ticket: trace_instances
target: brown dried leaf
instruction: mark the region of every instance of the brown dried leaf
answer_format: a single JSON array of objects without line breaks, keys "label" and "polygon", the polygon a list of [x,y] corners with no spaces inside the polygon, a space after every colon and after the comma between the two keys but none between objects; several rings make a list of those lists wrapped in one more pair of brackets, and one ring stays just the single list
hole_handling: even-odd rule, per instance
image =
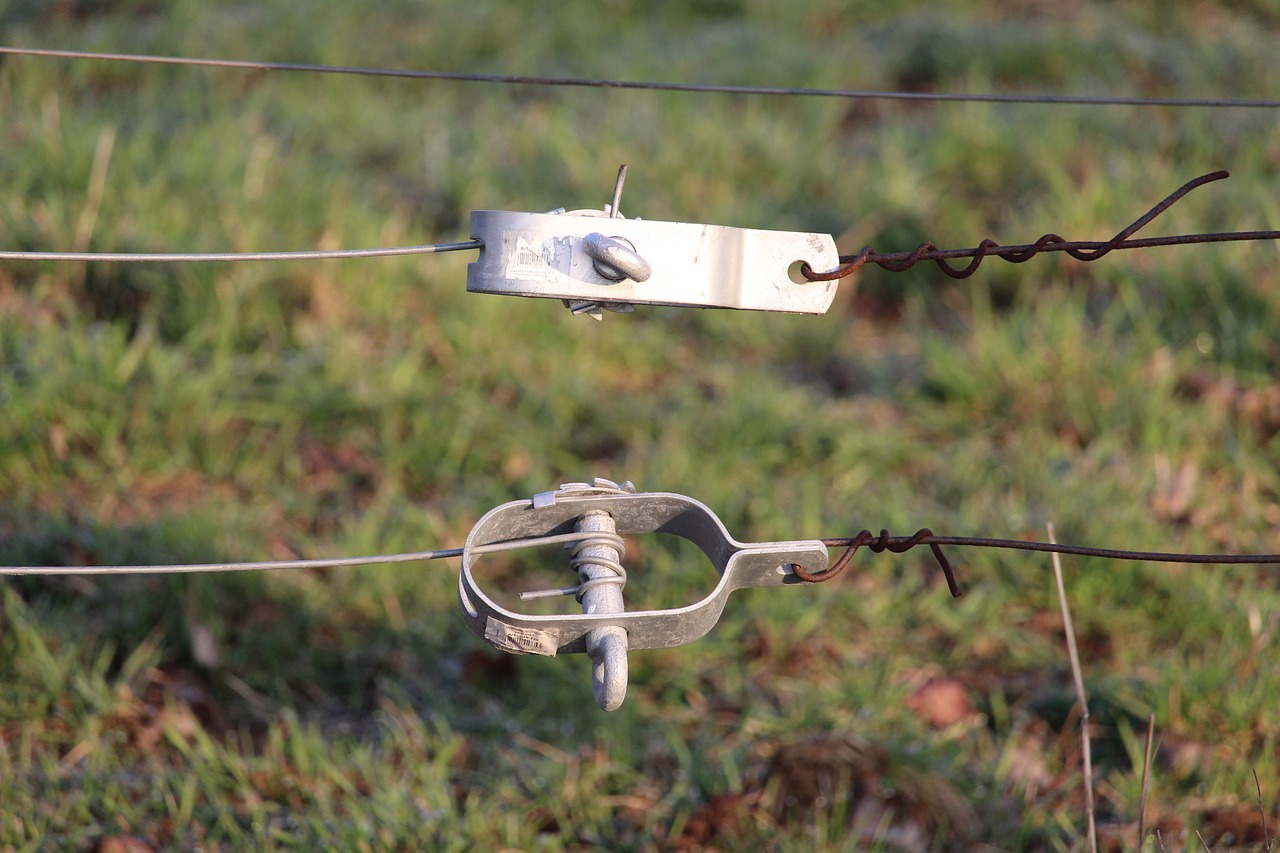
[{"label": "brown dried leaf", "polygon": [[963,684],[954,678],[929,678],[907,701],[908,708],[925,723],[935,729],[945,729],[960,722],[973,719],[976,715],[967,691]]},{"label": "brown dried leaf", "polygon": [[118,834],[105,836],[99,840],[96,849],[97,853],[153,853],[154,848],[140,837],[133,835]]},{"label": "brown dried leaf", "polygon": [[759,794],[735,794],[721,793],[712,795],[708,803],[692,814],[686,822],[682,835],[672,844],[675,851],[706,851],[715,849],[708,844],[716,839],[729,840],[739,833],[745,819],[758,801]]}]

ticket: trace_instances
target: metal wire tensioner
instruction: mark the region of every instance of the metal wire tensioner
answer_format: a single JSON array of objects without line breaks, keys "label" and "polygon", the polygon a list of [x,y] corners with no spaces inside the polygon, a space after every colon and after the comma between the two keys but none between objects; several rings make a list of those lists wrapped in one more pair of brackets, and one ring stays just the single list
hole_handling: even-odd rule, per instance
[{"label": "metal wire tensioner", "polygon": [[[472,238],[484,244],[480,258],[468,268],[469,291],[533,297],[559,297],[575,312],[601,318],[601,310],[630,311],[637,304],[681,305],[801,313],[825,313],[835,296],[834,284],[871,262],[891,272],[904,272],[924,260],[934,261],[950,278],[967,278],[977,271],[985,257],[998,257],[1012,263],[1023,263],[1042,253],[1061,251],[1082,262],[1096,261],[1116,250],[1192,244],[1280,239],[1280,231],[1223,232],[1139,238],[1135,234],[1195,188],[1228,177],[1227,171],[1216,171],[1190,180],[1107,241],[1071,241],[1049,232],[1031,244],[1003,245],[986,238],[973,248],[941,249],[926,241],[911,252],[881,253],[868,246],[855,255],[839,256],[830,235],[755,230],[686,223],[626,220],[617,215],[626,166],[619,171],[613,202],[602,211],[583,210],[545,214],[480,211],[471,213]],[[610,237],[600,233],[602,215],[609,217]],[[965,267],[952,266],[952,259],[971,258]]]},{"label": "metal wire tensioner", "polygon": [[625,219],[619,207],[627,166],[619,169],[611,203],[602,209],[556,210],[544,214],[490,210],[472,211],[470,223],[472,239],[484,245],[477,260],[468,267],[467,289],[472,292],[561,299],[574,314],[586,314],[600,320],[603,311],[629,312],[638,304],[745,309],[794,313],[825,313],[835,296],[834,283],[796,281],[791,270],[798,262],[824,269],[838,265],[839,257],[831,235],[746,229],[715,225]]},{"label": "metal wire tensioner", "polygon": [[[738,589],[804,583],[798,571],[814,576],[828,569],[827,546],[817,540],[747,544],[734,540],[711,510],[691,497],[668,493],[637,493],[631,484],[597,480],[592,484],[567,484],[554,491],[496,507],[480,519],[467,537],[459,579],[459,601],[464,621],[473,632],[497,648],[512,653],[550,655],[584,652],[591,656],[593,692],[600,707],[612,711],[621,705],[627,691],[627,651],[684,645],[706,635],[720,617],[729,594]],[[626,577],[620,562],[623,552],[620,534],[666,533],[691,541],[709,557],[720,578],[712,592],[694,604],[667,610],[626,611],[621,594]],[[576,587],[522,593],[522,600],[573,594],[582,602],[582,615],[531,615],[508,610],[481,590],[473,571],[479,557],[498,548],[511,550],[560,541],[574,542],[570,565],[581,577]]]},{"label": "metal wire tensioner", "polygon": [[[998,257],[1012,263],[1024,263],[1041,253],[1062,251],[1083,262],[1095,261],[1116,250],[1192,244],[1280,239],[1280,231],[1219,232],[1144,238],[1132,236],[1198,186],[1229,177],[1226,171],[1212,172],[1189,181],[1107,241],[1070,241],[1048,232],[1031,244],[1003,245],[986,238],[973,248],[943,250],[926,241],[911,252],[881,253],[868,246],[855,255],[837,256],[833,237],[819,234],[752,230],[699,224],[627,220],[619,217],[618,206],[626,171],[625,165],[619,171],[612,202],[601,211],[584,210],[535,214],[475,210],[470,221],[473,239],[483,245],[479,259],[467,270],[469,291],[562,299],[571,310],[601,319],[602,310],[629,311],[637,304],[730,308],[795,313],[826,313],[835,295],[833,284],[871,262],[891,272],[904,272],[923,260],[932,260],[950,277],[960,279],[973,275],[986,257]],[[600,233],[602,215],[609,218],[610,237]],[[950,260],[971,258],[965,267],[954,267]]]}]

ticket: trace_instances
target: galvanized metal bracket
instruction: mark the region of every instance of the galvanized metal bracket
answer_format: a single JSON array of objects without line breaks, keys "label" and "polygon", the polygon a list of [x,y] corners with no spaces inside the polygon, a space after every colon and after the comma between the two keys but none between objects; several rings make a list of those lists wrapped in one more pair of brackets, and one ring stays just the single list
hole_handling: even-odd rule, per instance
[{"label": "galvanized metal bracket", "polygon": [[[623,489],[597,486],[578,484],[528,500],[509,502],[490,510],[472,529],[464,546],[458,593],[463,619],[473,633],[500,649],[511,653],[549,655],[590,652],[593,638],[613,633],[601,629],[622,629],[626,640],[613,646],[615,656],[620,645],[622,661],[596,660],[596,699],[602,707],[609,711],[620,705],[626,686],[625,653],[629,650],[675,647],[695,641],[710,631],[722,613],[729,595],[735,590],[802,583],[792,566],[817,574],[828,567],[827,547],[815,540],[758,543],[742,543],[732,538],[716,515],[705,505],[687,496],[670,493],[631,493]],[[519,613],[501,606],[481,590],[472,571],[477,561],[485,552],[514,550],[583,536],[581,519],[601,512],[611,518],[617,535],[656,533],[678,536],[695,544],[707,555],[720,578],[711,593],[697,603],[666,610],[621,611],[620,591],[617,601],[618,612],[589,612],[581,614],[539,615]]]},{"label": "galvanized metal bracket", "polygon": [[833,237],[823,234],[757,230],[700,224],[613,218],[605,211],[584,210],[552,213],[523,213],[480,209],[471,213],[471,236],[483,242],[479,258],[468,266],[468,290],[472,292],[561,299],[578,312],[598,314],[598,309],[625,310],[639,304],[739,309],[808,314],[824,314],[834,299],[837,282],[793,281],[792,273],[802,261],[820,270],[838,267],[839,258]]}]

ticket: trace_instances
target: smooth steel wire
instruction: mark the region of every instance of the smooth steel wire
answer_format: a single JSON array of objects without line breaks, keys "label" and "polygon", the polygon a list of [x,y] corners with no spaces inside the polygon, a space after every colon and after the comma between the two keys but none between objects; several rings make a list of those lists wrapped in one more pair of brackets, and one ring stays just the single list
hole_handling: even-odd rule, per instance
[{"label": "smooth steel wire", "polygon": [[483,249],[483,240],[474,239],[457,242],[414,246],[305,251],[198,253],[135,253],[99,252],[0,251],[0,260],[19,261],[164,263],[327,260],[432,254]]},{"label": "smooth steel wire", "polygon": [[354,557],[245,562],[186,564],[93,566],[0,566],[0,576],[37,575],[95,575],[218,572],[307,569],[415,562],[460,557],[466,553],[480,555],[545,545],[575,543],[601,535],[587,532],[570,533],[490,543],[469,548],[455,548]]},{"label": "smooth steel wire", "polygon": [[1239,108],[1280,109],[1280,99],[1207,98],[1063,95],[910,92],[823,88],[760,86],[617,80],[553,76],[498,74],[329,65],[285,62],[269,62],[0,46],[0,55],[26,56],[84,60],[114,61],[249,70],[357,75],[377,77],[516,85],[595,88],[723,94],[821,97],[850,99],[934,102],[973,102],[1007,104],[1064,104],[1100,106]]},{"label": "smooth steel wire", "polygon": [[95,566],[0,566],[0,575],[105,575],[128,574],[167,574],[327,568],[379,564],[389,564],[424,561],[462,556],[463,548],[343,558],[189,564]]}]

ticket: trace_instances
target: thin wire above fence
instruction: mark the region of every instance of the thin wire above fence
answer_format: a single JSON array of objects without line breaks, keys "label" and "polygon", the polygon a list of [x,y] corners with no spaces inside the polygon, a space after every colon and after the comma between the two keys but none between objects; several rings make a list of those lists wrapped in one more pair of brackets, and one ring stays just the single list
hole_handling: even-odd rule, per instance
[{"label": "thin wire above fence", "polygon": [[1198,108],[1280,108],[1280,99],[1161,97],[974,93],[913,92],[825,88],[761,86],[584,78],[560,76],[497,74],[257,61],[62,50],[0,46],[0,55],[26,56],[82,60],[112,61],[264,71],[296,72],[354,75],[374,77],[516,85],[593,88],[766,96],[788,96],[928,102],[970,102],[1031,105],[1029,104]]}]

